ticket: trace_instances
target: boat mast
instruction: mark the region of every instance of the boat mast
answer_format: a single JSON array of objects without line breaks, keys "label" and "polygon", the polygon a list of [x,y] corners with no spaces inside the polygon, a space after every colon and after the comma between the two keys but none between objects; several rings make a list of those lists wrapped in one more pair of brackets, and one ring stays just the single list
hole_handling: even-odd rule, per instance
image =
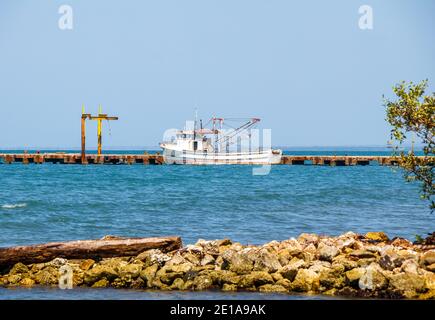
[{"label": "boat mast", "polygon": [[194,122],[193,135],[193,139],[196,140],[196,135],[197,121],[198,115],[197,108],[195,108],[195,118]]},{"label": "boat mast", "polygon": [[220,150],[218,150],[218,145],[217,140],[218,142],[219,138],[218,132],[216,128],[216,120],[217,120],[215,116],[214,115],[212,119],[213,123],[213,131],[215,135],[214,148],[214,149],[216,153]]}]

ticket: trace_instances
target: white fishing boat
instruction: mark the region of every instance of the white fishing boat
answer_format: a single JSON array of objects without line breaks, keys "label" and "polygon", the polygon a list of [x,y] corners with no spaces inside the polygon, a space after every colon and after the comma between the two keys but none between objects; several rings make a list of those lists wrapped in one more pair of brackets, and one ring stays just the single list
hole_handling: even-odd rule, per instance
[{"label": "white fishing boat", "polygon": [[[241,164],[258,165],[279,164],[281,161],[282,151],[278,149],[267,148],[258,146],[258,138],[254,144],[251,140],[252,128],[261,120],[257,118],[244,119],[245,122],[237,127],[229,126],[230,130],[223,127],[229,122],[234,121],[239,121],[242,119],[220,118],[212,117],[203,128],[201,120],[199,128],[197,119],[193,122],[193,128],[186,128],[182,130],[177,130],[170,141],[160,143],[160,146],[163,150],[164,163],[172,164],[208,165],[229,164]],[[212,128],[206,128],[208,123],[212,124]]]}]

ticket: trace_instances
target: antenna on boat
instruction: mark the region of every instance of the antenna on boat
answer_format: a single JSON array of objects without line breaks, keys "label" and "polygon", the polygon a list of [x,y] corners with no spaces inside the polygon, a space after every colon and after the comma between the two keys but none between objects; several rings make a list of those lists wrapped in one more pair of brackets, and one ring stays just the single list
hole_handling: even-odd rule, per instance
[{"label": "antenna on boat", "polygon": [[217,141],[219,136],[218,137],[218,132],[216,128],[216,117],[214,114],[212,118],[213,126],[213,132],[215,137],[214,142],[214,150],[216,154],[218,151],[218,145]]}]

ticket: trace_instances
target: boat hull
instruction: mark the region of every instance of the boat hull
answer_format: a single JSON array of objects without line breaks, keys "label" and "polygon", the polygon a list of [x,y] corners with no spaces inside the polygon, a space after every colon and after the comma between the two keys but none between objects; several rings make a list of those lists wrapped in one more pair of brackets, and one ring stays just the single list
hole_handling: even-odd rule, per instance
[{"label": "boat hull", "polygon": [[281,162],[282,150],[271,150],[252,152],[245,152],[213,153],[209,153],[201,151],[194,152],[190,151],[181,151],[168,149],[164,149],[163,155],[165,164],[177,164],[200,165],[222,165],[229,164],[236,165],[240,164],[249,165],[261,165],[280,164]]}]

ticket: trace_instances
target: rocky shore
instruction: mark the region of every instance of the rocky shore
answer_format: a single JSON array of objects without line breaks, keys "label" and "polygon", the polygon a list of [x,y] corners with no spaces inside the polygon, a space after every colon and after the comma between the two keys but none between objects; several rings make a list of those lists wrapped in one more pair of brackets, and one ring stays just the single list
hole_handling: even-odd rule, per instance
[{"label": "rocky shore", "polygon": [[227,239],[210,241],[200,240],[195,244],[165,253],[157,249],[147,250],[136,256],[105,258],[101,259],[67,259],[57,258],[49,262],[30,264],[17,263],[0,274],[0,286],[28,286],[41,285],[58,286],[63,266],[69,266],[72,271],[73,286],[78,286],[170,290],[210,290],[276,292],[286,294],[297,292],[302,293],[357,297],[428,299],[435,299],[435,246],[430,244],[418,245],[402,238],[389,239],[383,232],[372,232],[362,235],[349,232],[336,237],[321,236],[313,234],[301,234],[297,239],[293,238],[281,242],[275,241],[259,246],[239,244]]}]

